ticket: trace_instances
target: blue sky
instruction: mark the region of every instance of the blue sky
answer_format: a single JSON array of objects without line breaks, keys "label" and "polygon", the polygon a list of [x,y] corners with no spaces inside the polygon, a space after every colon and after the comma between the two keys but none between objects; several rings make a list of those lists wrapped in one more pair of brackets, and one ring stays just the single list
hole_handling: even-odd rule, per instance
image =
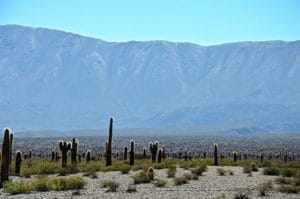
[{"label": "blue sky", "polygon": [[186,42],[191,42],[206,45],[240,41],[283,40],[300,40],[300,0],[294,0],[193,0],[121,0],[84,0],[80,1],[72,0],[53,0],[49,1],[37,0],[0,0],[0,24],[17,24],[36,27],[44,27],[63,30],[99,38],[104,40],[113,41],[146,40],[164,40]]}]

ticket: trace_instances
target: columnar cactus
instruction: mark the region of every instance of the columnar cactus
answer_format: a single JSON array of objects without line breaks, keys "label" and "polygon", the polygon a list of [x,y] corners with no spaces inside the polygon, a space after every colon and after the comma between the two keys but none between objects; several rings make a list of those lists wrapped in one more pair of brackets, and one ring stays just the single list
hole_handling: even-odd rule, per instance
[{"label": "columnar cactus", "polygon": [[216,144],[214,144],[214,165],[217,166],[218,166],[218,145]]},{"label": "columnar cactus", "polygon": [[9,142],[9,164],[11,164],[12,160],[12,145],[13,139],[13,135],[11,132]]},{"label": "columnar cactus", "polygon": [[66,167],[67,161],[67,154],[68,152],[71,148],[71,143],[68,143],[64,141],[60,141],[59,144],[59,149],[61,150],[62,154],[62,167]]},{"label": "columnar cactus", "polygon": [[160,163],[161,163],[163,150],[161,149],[159,149],[158,152],[158,156],[157,160],[158,158],[157,162]]},{"label": "columnar cactus", "polygon": [[29,150],[28,157],[30,160],[32,157],[32,150]]},{"label": "columnar cactus", "polygon": [[165,159],[166,159],[166,154],[164,146],[162,149],[162,158]]},{"label": "columnar cactus", "polygon": [[21,151],[17,151],[16,153],[15,168],[15,174],[18,175],[20,174],[20,171],[22,159],[22,155]]},{"label": "columnar cactus", "polygon": [[78,162],[81,163],[81,154],[78,154]]},{"label": "columnar cactus", "polygon": [[134,165],[134,142],[135,141],[131,140],[130,156],[130,165]]},{"label": "columnar cactus", "polygon": [[264,155],[261,151],[260,157],[260,161],[263,162],[264,160]]},{"label": "columnar cactus", "polygon": [[111,166],[112,164],[112,142],[113,126],[113,119],[114,118],[110,117],[109,133],[109,138],[107,146],[106,162],[106,166]]},{"label": "columnar cactus", "polygon": [[233,152],[234,163],[235,162],[237,161],[237,152]]},{"label": "columnar cactus", "polygon": [[4,131],[4,135],[2,147],[2,153],[1,170],[1,176],[0,187],[3,187],[3,183],[9,179],[9,170],[10,162],[9,164],[10,149],[11,143],[12,143],[10,139],[12,138],[10,131],[7,127]]},{"label": "columnar cactus", "polygon": [[124,148],[124,152],[123,159],[126,160],[127,160],[128,149],[126,145]]},{"label": "columnar cactus", "polygon": [[90,162],[91,158],[91,151],[89,150],[87,150],[86,155],[86,163],[88,164]]},{"label": "columnar cactus", "polygon": [[143,151],[143,159],[147,158],[146,157],[146,148],[144,146]]},{"label": "columnar cactus", "polygon": [[54,162],[56,160],[55,156],[55,152],[56,151],[52,150],[51,157],[52,162]]},{"label": "columnar cactus", "polygon": [[153,144],[154,143],[150,142],[150,146],[151,156],[152,154],[151,158],[153,163],[154,162],[156,161],[156,156],[158,148],[158,142],[157,141]]},{"label": "columnar cactus", "polygon": [[71,162],[74,163],[72,164],[77,163],[77,152],[78,142],[75,137],[74,139],[73,137],[72,141],[71,156]]}]

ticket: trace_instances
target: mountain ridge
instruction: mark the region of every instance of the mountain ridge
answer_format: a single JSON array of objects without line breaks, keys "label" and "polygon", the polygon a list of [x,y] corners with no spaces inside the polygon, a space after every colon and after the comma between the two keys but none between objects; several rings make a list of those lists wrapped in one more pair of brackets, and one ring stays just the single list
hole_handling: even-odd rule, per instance
[{"label": "mountain ridge", "polygon": [[254,127],[263,127],[270,122],[274,124],[266,129],[274,131],[289,131],[289,126],[273,128],[278,124],[290,123],[292,130],[300,120],[300,87],[300,82],[297,77],[300,71],[300,41],[288,41],[245,42],[206,46],[183,42],[148,41],[110,42],[61,31],[39,28],[35,29],[19,26],[0,26],[0,105],[0,123],[2,127],[9,126],[18,130],[38,130],[55,129],[60,130],[83,129],[96,129],[105,127],[109,116],[114,114],[117,126],[130,128],[135,127],[188,126],[223,126],[235,128]]}]

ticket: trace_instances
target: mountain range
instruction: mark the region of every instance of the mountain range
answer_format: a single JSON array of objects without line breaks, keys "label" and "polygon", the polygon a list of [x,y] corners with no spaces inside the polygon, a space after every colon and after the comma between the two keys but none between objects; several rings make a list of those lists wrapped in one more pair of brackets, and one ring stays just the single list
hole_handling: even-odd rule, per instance
[{"label": "mountain range", "polygon": [[52,29],[26,27],[17,25],[0,25],[0,128],[9,127],[16,131],[99,129],[107,128],[109,116],[114,116],[116,128],[183,128],[187,127],[198,128],[204,131],[220,131],[244,133],[263,132],[300,132],[300,41],[281,41],[241,42],[207,46],[203,46],[191,43],[183,43],[164,41],[144,41],[110,42]]}]

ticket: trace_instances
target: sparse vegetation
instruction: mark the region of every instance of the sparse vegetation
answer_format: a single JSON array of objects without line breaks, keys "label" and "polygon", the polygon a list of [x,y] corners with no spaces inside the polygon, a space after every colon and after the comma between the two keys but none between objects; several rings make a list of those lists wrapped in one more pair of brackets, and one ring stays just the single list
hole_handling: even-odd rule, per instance
[{"label": "sparse vegetation", "polygon": [[155,179],[153,183],[156,187],[165,187],[167,183],[165,180],[161,179]]},{"label": "sparse vegetation", "polygon": [[226,175],[227,171],[226,170],[222,168],[218,168],[217,171],[218,175],[222,176]]},{"label": "sparse vegetation", "polygon": [[191,173],[196,175],[201,176],[203,172],[205,172],[207,170],[207,166],[205,165],[199,165],[198,167],[193,169],[191,172]]},{"label": "sparse vegetation", "polygon": [[297,194],[300,190],[300,186],[291,185],[287,185],[283,184],[279,186],[277,190],[280,192],[287,193],[292,193]]},{"label": "sparse vegetation", "polygon": [[176,166],[172,166],[168,168],[167,173],[167,177],[171,178],[175,177],[177,169],[176,170]]},{"label": "sparse vegetation", "polygon": [[82,189],[86,183],[85,182],[82,177],[78,176],[68,177],[60,177],[48,176],[40,175],[27,182],[14,182],[10,181],[5,183],[4,186],[4,192],[6,192],[12,194],[26,193],[32,191],[39,191],[41,192],[53,190],[56,191],[71,190],[75,190]]},{"label": "sparse vegetation", "polygon": [[112,180],[105,180],[101,182],[101,186],[104,188],[108,188],[107,192],[108,191],[115,192],[119,186],[119,183]]},{"label": "sparse vegetation", "polygon": [[135,184],[148,183],[149,183],[154,180],[154,173],[153,171],[151,172],[143,170],[144,171],[141,171],[137,174],[133,176],[132,177],[134,181]]},{"label": "sparse vegetation", "polygon": [[267,167],[269,168],[264,168],[263,173],[265,175],[273,175],[278,176],[280,174],[280,170],[278,168],[272,167]]},{"label": "sparse vegetation", "polygon": [[262,183],[257,186],[257,190],[259,191],[259,195],[262,196],[266,196],[268,191],[270,191],[270,188],[271,190],[273,186],[272,185],[272,181],[267,181],[269,182]]}]

